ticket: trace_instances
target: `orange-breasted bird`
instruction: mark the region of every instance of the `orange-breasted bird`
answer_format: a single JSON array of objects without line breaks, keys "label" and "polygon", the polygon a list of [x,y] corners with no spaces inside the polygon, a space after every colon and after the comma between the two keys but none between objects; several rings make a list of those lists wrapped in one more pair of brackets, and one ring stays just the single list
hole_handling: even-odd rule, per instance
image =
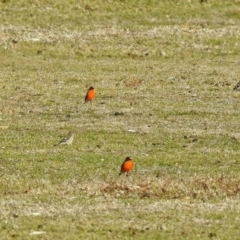
[{"label": "orange-breasted bird", "polygon": [[95,96],[95,89],[91,86],[88,91],[85,97],[85,103],[86,103],[90,101],[92,101]]},{"label": "orange-breasted bird", "polygon": [[133,162],[131,158],[130,157],[126,157],[126,158],[122,165],[121,164],[121,169],[119,175],[121,175],[121,174],[126,172],[128,177],[128,173],[132,170],[133,166]]}]

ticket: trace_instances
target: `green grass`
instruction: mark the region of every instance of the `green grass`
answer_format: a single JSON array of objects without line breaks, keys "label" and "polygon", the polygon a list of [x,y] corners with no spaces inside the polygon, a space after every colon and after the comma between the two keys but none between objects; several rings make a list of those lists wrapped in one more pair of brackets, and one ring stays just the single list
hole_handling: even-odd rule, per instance
[{"label": "green grass", "polygon": [[[16,1],[6,0],[0,2],[0,57],[1,61],[0,84],[0,130],[2,134],[0,142],[0,210],[0,221],[1,239],[168,239],[239,239],[239,199],[240,189],[239,166],[240,141],[239,126],[239,93],[231,91],[239,80],[239,20],[240,4],[238,0],[219,1],[209,0],[201,4],[200,1],[120,1],[36,1],[24,0]],[[134,163],[134,168],[130,176],[118,176],[121,164],[127,156],[132,156]],[[52,147],[73,128],[77,132],[72,146]],[[84,104],[84,97],[89,86],[96,87],[96,97],[92,103]]]}]

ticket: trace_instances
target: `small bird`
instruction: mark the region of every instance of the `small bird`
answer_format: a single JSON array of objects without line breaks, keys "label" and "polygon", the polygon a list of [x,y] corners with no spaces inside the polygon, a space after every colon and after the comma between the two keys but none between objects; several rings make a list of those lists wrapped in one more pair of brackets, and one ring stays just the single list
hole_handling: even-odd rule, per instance
[{"label": "small bird", "polygon": [[233,89],[233,91],[240,91],[240,80]]},{"label": "small bird", "polygon": [[64,144],[68,145],[72,144],[74,137],[75,132],[74,131],[70,131],[65,137],[61,139],[59,143],[58,143],[53,146],[56,146]]},{"label": "small bird", "polygon": [[90,101],[92,101],[95,96],[95,89],[91,86],[88,91],[85,97],[85,103],[86,103]]},{"label": "small bird", "polygon": [[122,165],[121,164],[121,169],[119,175],[121,175],[121,174],[126,172],[128,177],[128,173],[132,170],[133,164],[132,159],[130,157],[126,157],[126,158]]}]

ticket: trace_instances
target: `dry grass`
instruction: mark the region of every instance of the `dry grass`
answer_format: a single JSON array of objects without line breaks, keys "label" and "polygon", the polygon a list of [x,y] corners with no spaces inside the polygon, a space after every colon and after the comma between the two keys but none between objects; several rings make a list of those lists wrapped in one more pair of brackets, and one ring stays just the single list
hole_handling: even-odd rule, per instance
[{"label": "dry grass", "polygon": [[[2,23],[0,27],[0,53],[2,69],[0,73],[0,114],[2,136],[0,150],[0,186],[1,206],[0,226],[2,239],[144,239],[238,239],[240,182],[239,173],[239,93],[231,91],[239,79],[239,1],[207,1],[202,4],[198,1],[127,1],[93,1],[89,4],[73,0],[70,5],[64,1],[21,1],[15,4],[11,1],[0,1]],[[118,176],[119,168],[124,158],[129,155],[134,159],[134,168],[130,177]],[[52,147],[72,128],[77,131],[73,146]],[[86,91],[92,84],[96,89],[96,99],[90,104],[83,104]]]}]

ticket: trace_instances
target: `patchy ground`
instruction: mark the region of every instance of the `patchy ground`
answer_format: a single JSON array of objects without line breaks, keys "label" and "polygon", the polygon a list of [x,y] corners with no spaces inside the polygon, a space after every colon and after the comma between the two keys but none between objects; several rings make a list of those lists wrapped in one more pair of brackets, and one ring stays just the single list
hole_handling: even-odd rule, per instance
[{"label": "patchy ground", "polygon": [[[239,164],[239,93],[232,90],[239,80],[239,39],[240,35],[239,20],[239,1],[183,1],[138,1],[137,5],[134,1],[93,1],[89,5],[78,1],[36,2],[20,0],[17,4],[10,1],[1,1],[0,46],[1,67],[0,78],[0,129],[2,136],[0,143],[0,205],[1,209],[0,226],[2,239],[82,239],[210,239],[239,239],[239,195],[240,191]],[[135,167],[129,177],[118,175],[121,164],[127,156],[131,156]],[[52,146],[73,128],[77,132],[72,146]],[[89,85],[96,88],[96,97],[91,104],[84,104],[84,98]]]}]

